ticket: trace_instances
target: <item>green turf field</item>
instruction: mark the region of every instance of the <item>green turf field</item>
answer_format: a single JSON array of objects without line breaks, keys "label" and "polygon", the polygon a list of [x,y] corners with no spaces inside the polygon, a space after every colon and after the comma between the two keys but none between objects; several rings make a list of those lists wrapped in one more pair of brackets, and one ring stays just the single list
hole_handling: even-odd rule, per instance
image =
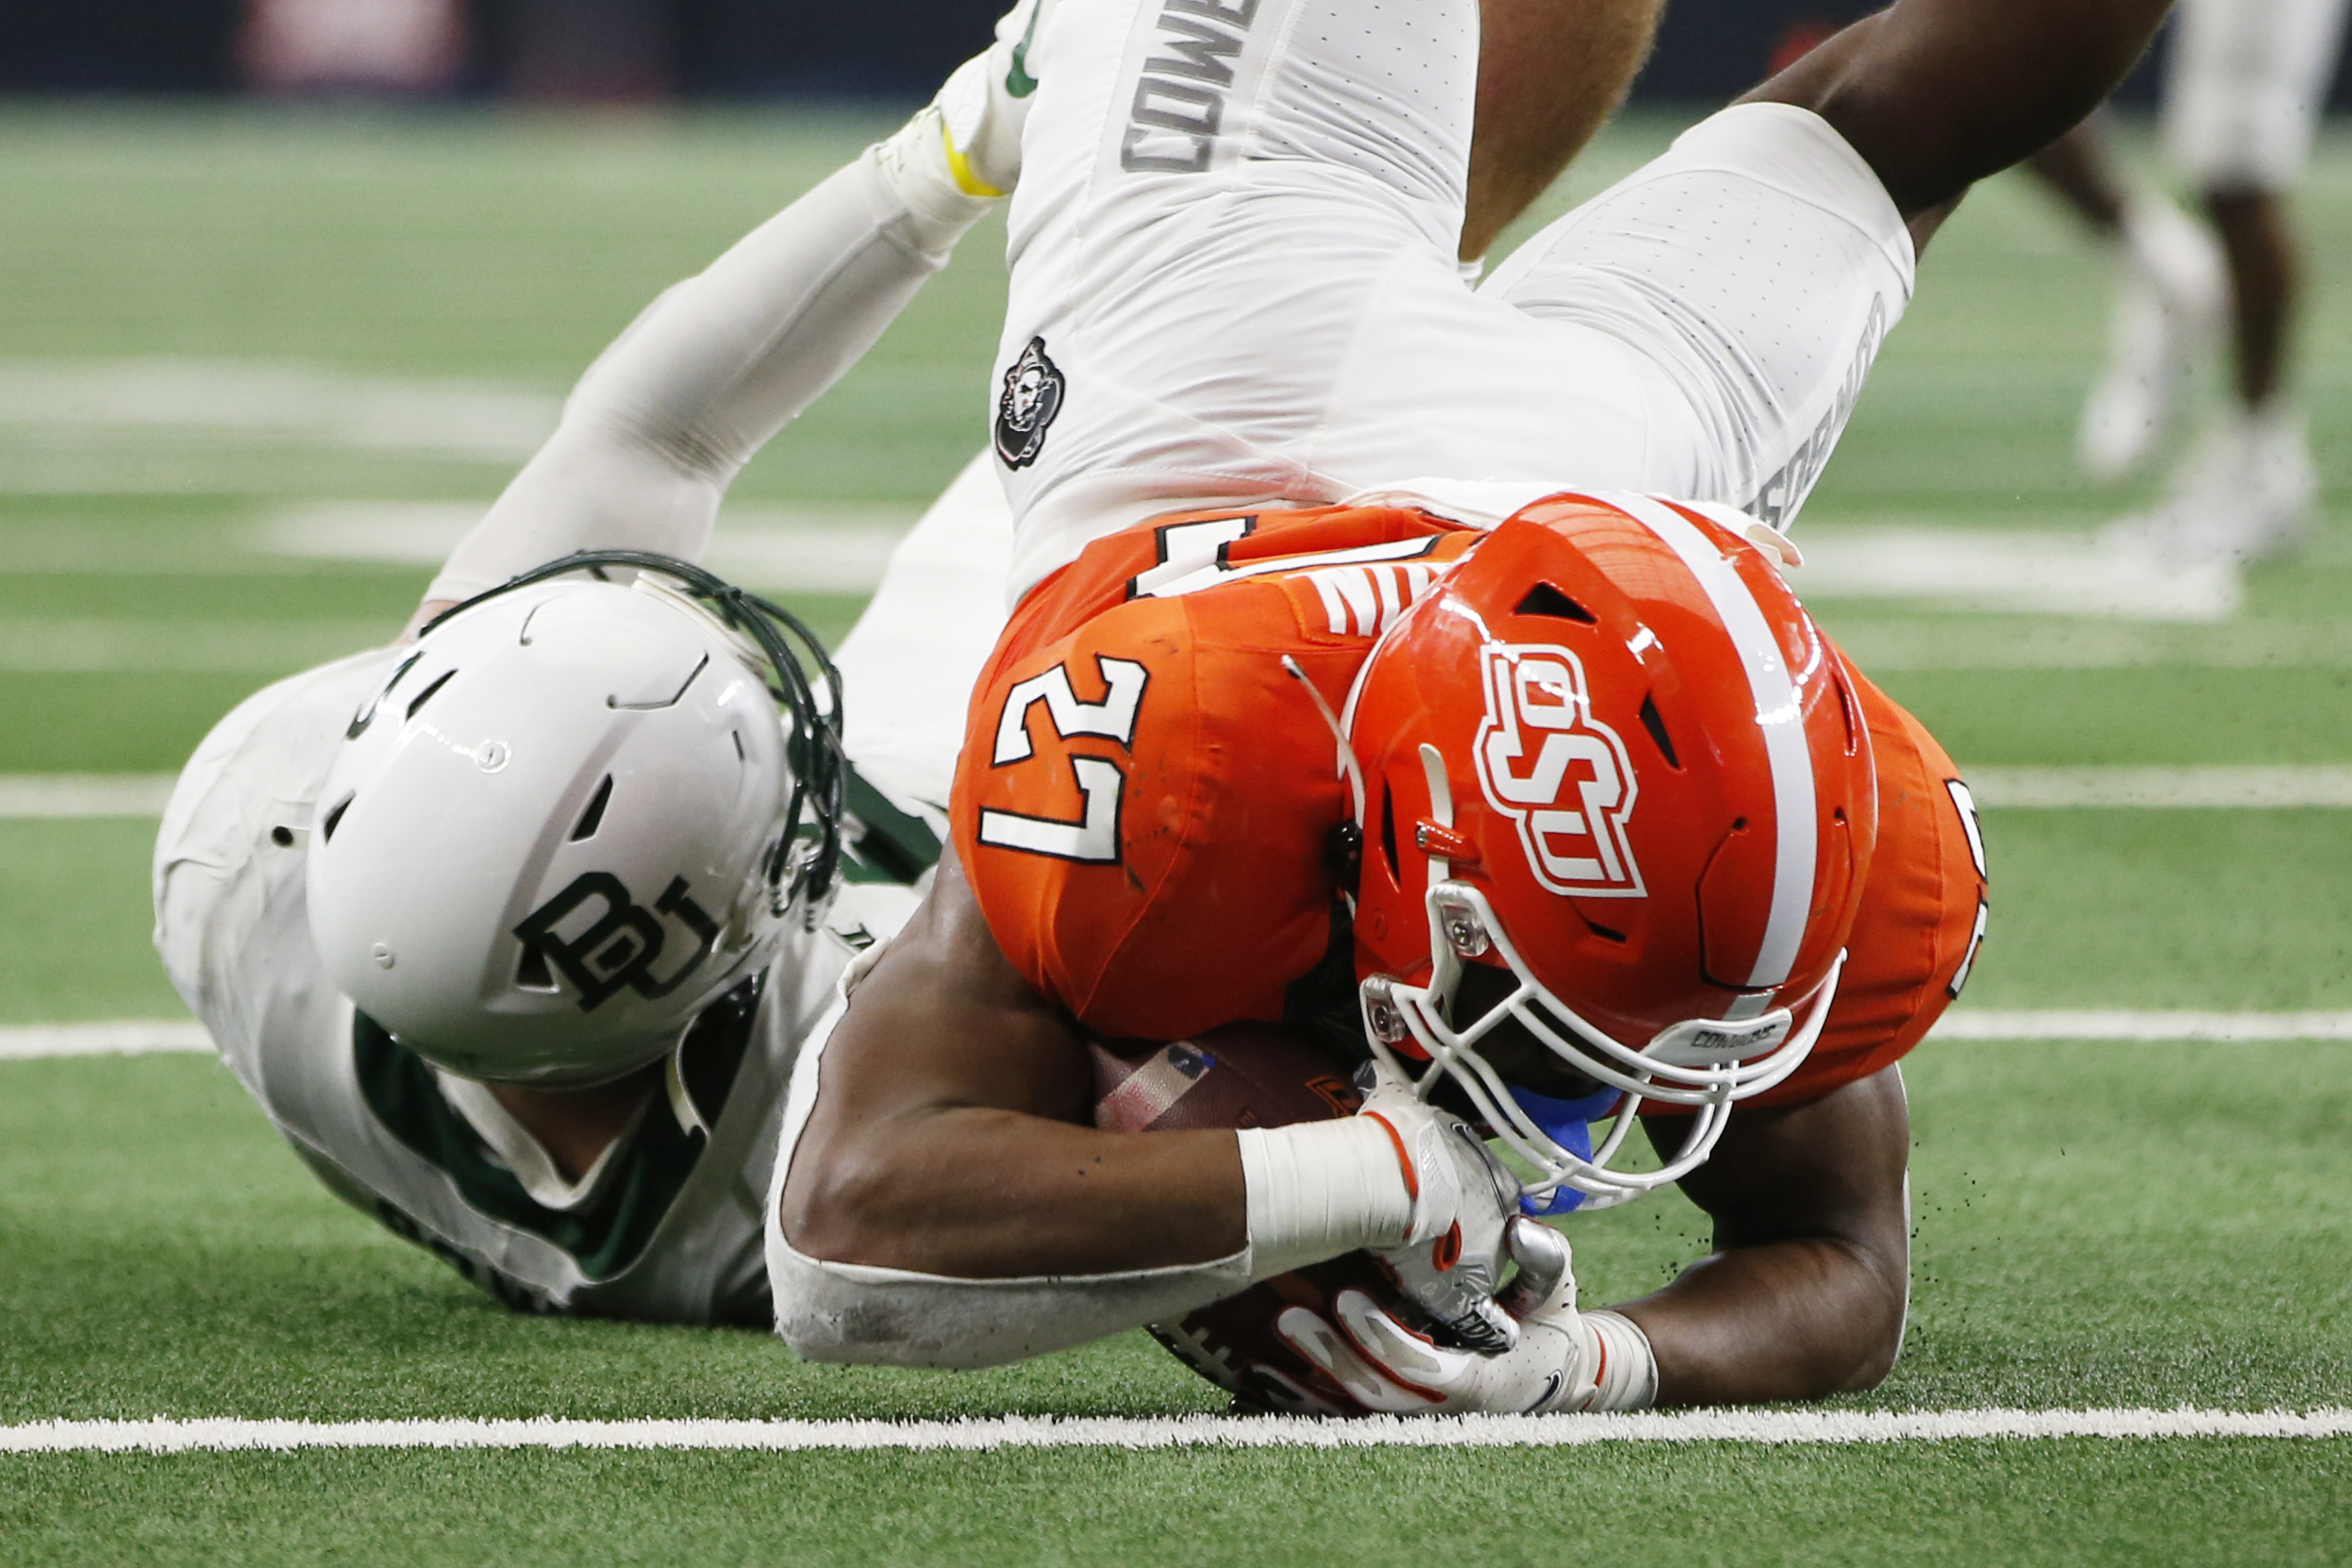
[{"label": "green turf field", "polygon": [[[644,301],[854,152],[884,121],[781,115],[621,119],[0,109],[0,776],[169,773],[226,707],[266,679],[392,632],[430,572],[288,548],[320,507],[478,506],[520,462],[573,375]],[[0,1457],[0,1560],[437,1563],[520,1560],[1206,1563],[1658,1558],[1698,1563],[2352,1561],[2352,1443],[2069,1440],[1783,1449],[1734,1443],[1509,1452],[392,1453]],[[800,1365],[763,1336],[513,1318],[315,1187],[225,1072],[195,1056],[0,1061],[0,1424],[108,1417],[1150,1415],[1212,1410],[1218,1401],[1140,1335],[998,1373],[932,1377]],[[2343,1043],[1953,1042],[1927,1045],[1908,1067],[1917,1127],[1915,1307],[1905,1359],[1861,1410],[2352,1405],[2352,1059]],[[2303,563],[2253,573],[2233,618],[2168,624],[1858,596],[1815,598],[1825,619],[1969,767],[2352,763],[2352,530],[2329,528]],[[1997,912],[1966,1003],[1980,1009],[2352,1010],[2352,810],[1992,809],[1987,825]],[[1996,181],[1946,228],[1799,535],[1895,525],[2067,535],[2153,493],[2093,490],[2070,469],[2072,418],[2104,330],[2102,266],[2029,188]],[[746,472],[743,508],[909,518],[981,443],[1003,271],[988,226],[849,379]],[[182,1015],[146,946],[146,820],[0,819],[0,1026]],[[2329,142],[2306,193],[2315,279],[2305,375],[2319,459],[2341,509],[2352,492],[2352,141]],[[1648,1290],[1704,1246],[1694,1211],[1668,1197],[1574,1224],[1588,1301]],[[1671,124],[1642,119],[1610,134],[1550,209],[1662,145]],[[833,592],[794,601],[837,634],[858,601]]]}]

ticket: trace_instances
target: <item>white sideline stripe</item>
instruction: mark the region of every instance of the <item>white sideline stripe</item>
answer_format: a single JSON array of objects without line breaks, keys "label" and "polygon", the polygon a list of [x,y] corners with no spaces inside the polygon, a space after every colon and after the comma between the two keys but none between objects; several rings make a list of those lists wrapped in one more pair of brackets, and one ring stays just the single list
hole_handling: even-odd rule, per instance
[{"label": "white sideline stripe", "polygon": [[0,775],[0,820],[120,817],[160,818],[175,779],[175,775],[35,774],[31,775]]},{"label": "white sideline stripe", "polygon": [[215,1046],[203,1026],[192,1020],[149,1020],[0,1027],[0,1060],[110,1055],[137,1055],[170,1052],[211,1053]]},{"label": "white sideline stripe", "polygon": [[2103,617],[2157,622],[2216,623],[2231,618],[2243,601],[2239,574],[2228,562],[2179,563],[2162,560],[2093,535],[2076,531],[1999,529],[1919,525],[1804,525],[1795,533],[1805,562],[1790,574],[1791,584],[1809,604],[1817,599],[1906,599],[1930,601],[1963,609]]},{"label": "white sideline stripe", "polygon": [[[728,506],[720,518],[704,563],[724,576],[759,588],[848,593],[869,593],[879,584],[892,552],[918,518],[923,509],[895,503],[810,502],[788,506]],[[488,509],[481,503],[330,501],[303,505],[264,521],[251,537],[263,553],[304,559],[437,568]]]},{"label": "white sideline stripe", "polygon": [[1980,807],[2016,809],[2267,809],[2352,807],[2352,765],[2319,764],[2277,766],[2241,765],[2162,767],[1988,767],[1962,770]]},{"label": "white sideline stripe", "polygon": [[[2352,809],[2352,764],[2310,764],[2279,766],[2104,767],[1981,767],[1962,770],[1980,808],[2135,809]],[[173,775],[34,774],[0,776],[0,820],[160,815],[174,781]]]},{"label": "white sideline stripe", "polygon": [[[2221,1012],[2109,1009],[1958,1009],[1944,1014],[1929,1034],[1938,1041],[2227,1042],[2352,1041],[2352,1011]],[[0,1026],[0,1060],[180,1052],[209,1053],[215,1048],[201,1024],[191,1020],[131,1021]]]},{"label": "white sideline stripe", "polygon": [[0,1452],[203,1452],[310,1449],[672,1449],[794,1451],[985,1451],[1013,1448],[1168,1449],[1559,1447],[1624,1443],[1818,1444],[2047,1439],[2324,1439],[2352,1436],[2352,1410],[2232,1411],[2183,1408],[2065,1410],[1971,1410],[1934,1412],[1702,1411],[1615,1415],[1474,1416],[1328,1421],[1296,1417],[1057,1418],[1003,1417],[951,1421],[421,1420],[332,1423],[275,1420],[60,1421],[0,1427]]},{"label": "white sideline stripe", "polygon": [[2179,1041],[2223,1043],[2309,1041],[2352,1041],[2352,1011],[2221,1012],[2108,1009],[2038,1009],[2015,1010],[1956,1009],[1938,1021],[1927,1037],[1939,1041]]}]

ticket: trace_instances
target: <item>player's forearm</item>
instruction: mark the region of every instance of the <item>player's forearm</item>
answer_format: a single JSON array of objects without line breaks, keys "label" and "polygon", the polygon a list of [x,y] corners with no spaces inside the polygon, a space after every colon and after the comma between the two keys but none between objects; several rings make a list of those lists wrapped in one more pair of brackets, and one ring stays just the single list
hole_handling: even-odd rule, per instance
[{"label": "player's forearm", "polygon": [[560,427],[453,555],[426,596],[445,600],[480,592],[524,569],[580,549],[631,547],[695,559],[706,547],[724,491],[745,461],[861,358],[949,254],[955,238],[986,209],[983,201],[945,198],[917,211],[872,149],[750,234],[701,274],[664,292],[592,366],[568,401]]},{"label": "player's forearm", "polygon": [[1849,27],[1748,95],[1753,99],[1794,104],[1821,114],[1873,165],[1907,219],[1951,199],[1974,181],[2019,161],[2077,124],[2107,97],[2143,53],[2169,8],[2171,0],[1901,0]]},{"label": "player's forearm", "polygon": [[1616,1309],[1640,1326],[1655,1351],[1659,1372],[1658,1404],[1682,1406],[1806,1400],[1875,1386],[1893,1364],[1903,1334],[1907,1261],[1842,1240],[1806,1239],[1726,1249],[1697,1262],[1664,1290]]},{"label": "player's forearm", "polygon": [[1241,1254],[1247,1242],[1243,1171],[1231,1132],[1109,1133],[1017,1112],[978,1107],[943,1107],[861,1129],[857,1138],[801,1145],[785,1195],[781,1223],[793,1247],[813,1258],[972,1279],[1098,1275],[1206,1262]]}]

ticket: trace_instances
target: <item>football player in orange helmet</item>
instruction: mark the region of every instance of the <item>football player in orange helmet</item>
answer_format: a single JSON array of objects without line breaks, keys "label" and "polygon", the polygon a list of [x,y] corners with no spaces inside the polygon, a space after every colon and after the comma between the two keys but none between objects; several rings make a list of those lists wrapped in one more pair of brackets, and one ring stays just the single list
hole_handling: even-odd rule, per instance
[{"label": "football player in orange helmet", "polygon": [[[856,980],[837,1026],[800,1067],[782,1142],[770,1272],[784,1337],[816,1358],[975,1365],[1176,1315],[1271,1275],[1361,1247],[1377,1250],[1458,1346],[1419,1340],[1359,1300],[1299,1346],[1376,1408],[1550,1410],[1809,1397],[1876,1382],[1899,1348],[1908,1293],[1902,1057],[1964,980],[1982,929],[1982,855],[1963,787],[1935,742],[1849,666],[1778,581],[1784,539],[1723,509],[1632,495],[1429,482],[1328,507],[1223,506],[1099,529],[1026,592],[976,693],[951,814],[954,846],[923,909]],[[1899,0],[1760,90],[1838,137],[1918,240],[1975,177],[2012,161],[2087,111],[2136,56],[2163,11],[2155,0],[2054,8],[2004,0]],[[1235,1019],[1333,1020],[1383,1061],[1361,1115],[1306,1126],[1128,1135],[1093,1129],[1087,1035],[1177,1038]],[[1579,1313],[1558,1250],[1519,1210],[1616,1198],[1670,1178],[1716,1220],[1717,1254],[1643,1301]],[[1136,142],[1091,166],[1178,178],[1254,86],[1219,77],[1236,97],[1135,96]],[[1074,376],[998,449],[1009,468],[1052,452],[1052,419],[1092,440],[1111,428],[1084,409],[1134,389]],[[1662,1175],[1622,1159],[1637,1114],[1664,1156]],[[1493,1288],[1513,1259],[1540,1285],[1498,1305]],[[1465,1128],[1501,1138],[1526,1164],[1508,1171]],[[1054,515],[1065,538],[1088,491],[1073,481]],[[1047,380],[1058,373],[1042,340],[1013,348]],[[1314,171],[1282,166],[1250,176],[1303,188]],[[1258,5],[1208,8],[1246,32]],[[1245,391],[1250,343],[1224,350]],[[1617,1109],[1598,1149],[1582,1128]]]}]

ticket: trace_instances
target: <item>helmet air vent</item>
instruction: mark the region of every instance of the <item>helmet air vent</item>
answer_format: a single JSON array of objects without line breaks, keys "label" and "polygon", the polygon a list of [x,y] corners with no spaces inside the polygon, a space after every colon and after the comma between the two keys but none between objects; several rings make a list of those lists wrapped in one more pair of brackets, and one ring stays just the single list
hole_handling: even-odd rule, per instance
[{"label": "helmet air vent", "polygon": [[597,831],[612,792],[613,777],[608,773],[602,779],[568,838],[568,842],[576,842],[592,838]]},{"label": "helmet air vent", "polygon": [[1393,791],[1384,783],[1382,795],[1380,845],[1391,880],[1401,884]]},{"label": "helmet air vent", "polygon": [[1668,765],[1679,771],[1680,767],[1676,752],[1651,693],[1645,695],[1639,710],[1640,721],[1658,747]]},{"label": "helmet air vent", "polygon": [[322,821],[321,829],[321,839],[323,842],[330,842],[341,822],[356,795],[347,793],[342,799],[330,809]]},{"label": "helmet air vent", "polygon": [[519,989],[544,993],[557,993],[559,989],[551,970],[545,950],[537,942],[525,942],[516,967],[515,983]]},{"label": "helmet air vent", "polygon": [[1514,613],[1523,616],[1538,616],[1566,620],[1584,625],[1595,625],[1597,617],[1553,584],[1538,581],[1523,597],[1515,607]]},{"label": "helmet air vent", "polygon": [[405,716],[412,720],[420,710],[458,672],[454,667],[437,677],[408,704]]}]

